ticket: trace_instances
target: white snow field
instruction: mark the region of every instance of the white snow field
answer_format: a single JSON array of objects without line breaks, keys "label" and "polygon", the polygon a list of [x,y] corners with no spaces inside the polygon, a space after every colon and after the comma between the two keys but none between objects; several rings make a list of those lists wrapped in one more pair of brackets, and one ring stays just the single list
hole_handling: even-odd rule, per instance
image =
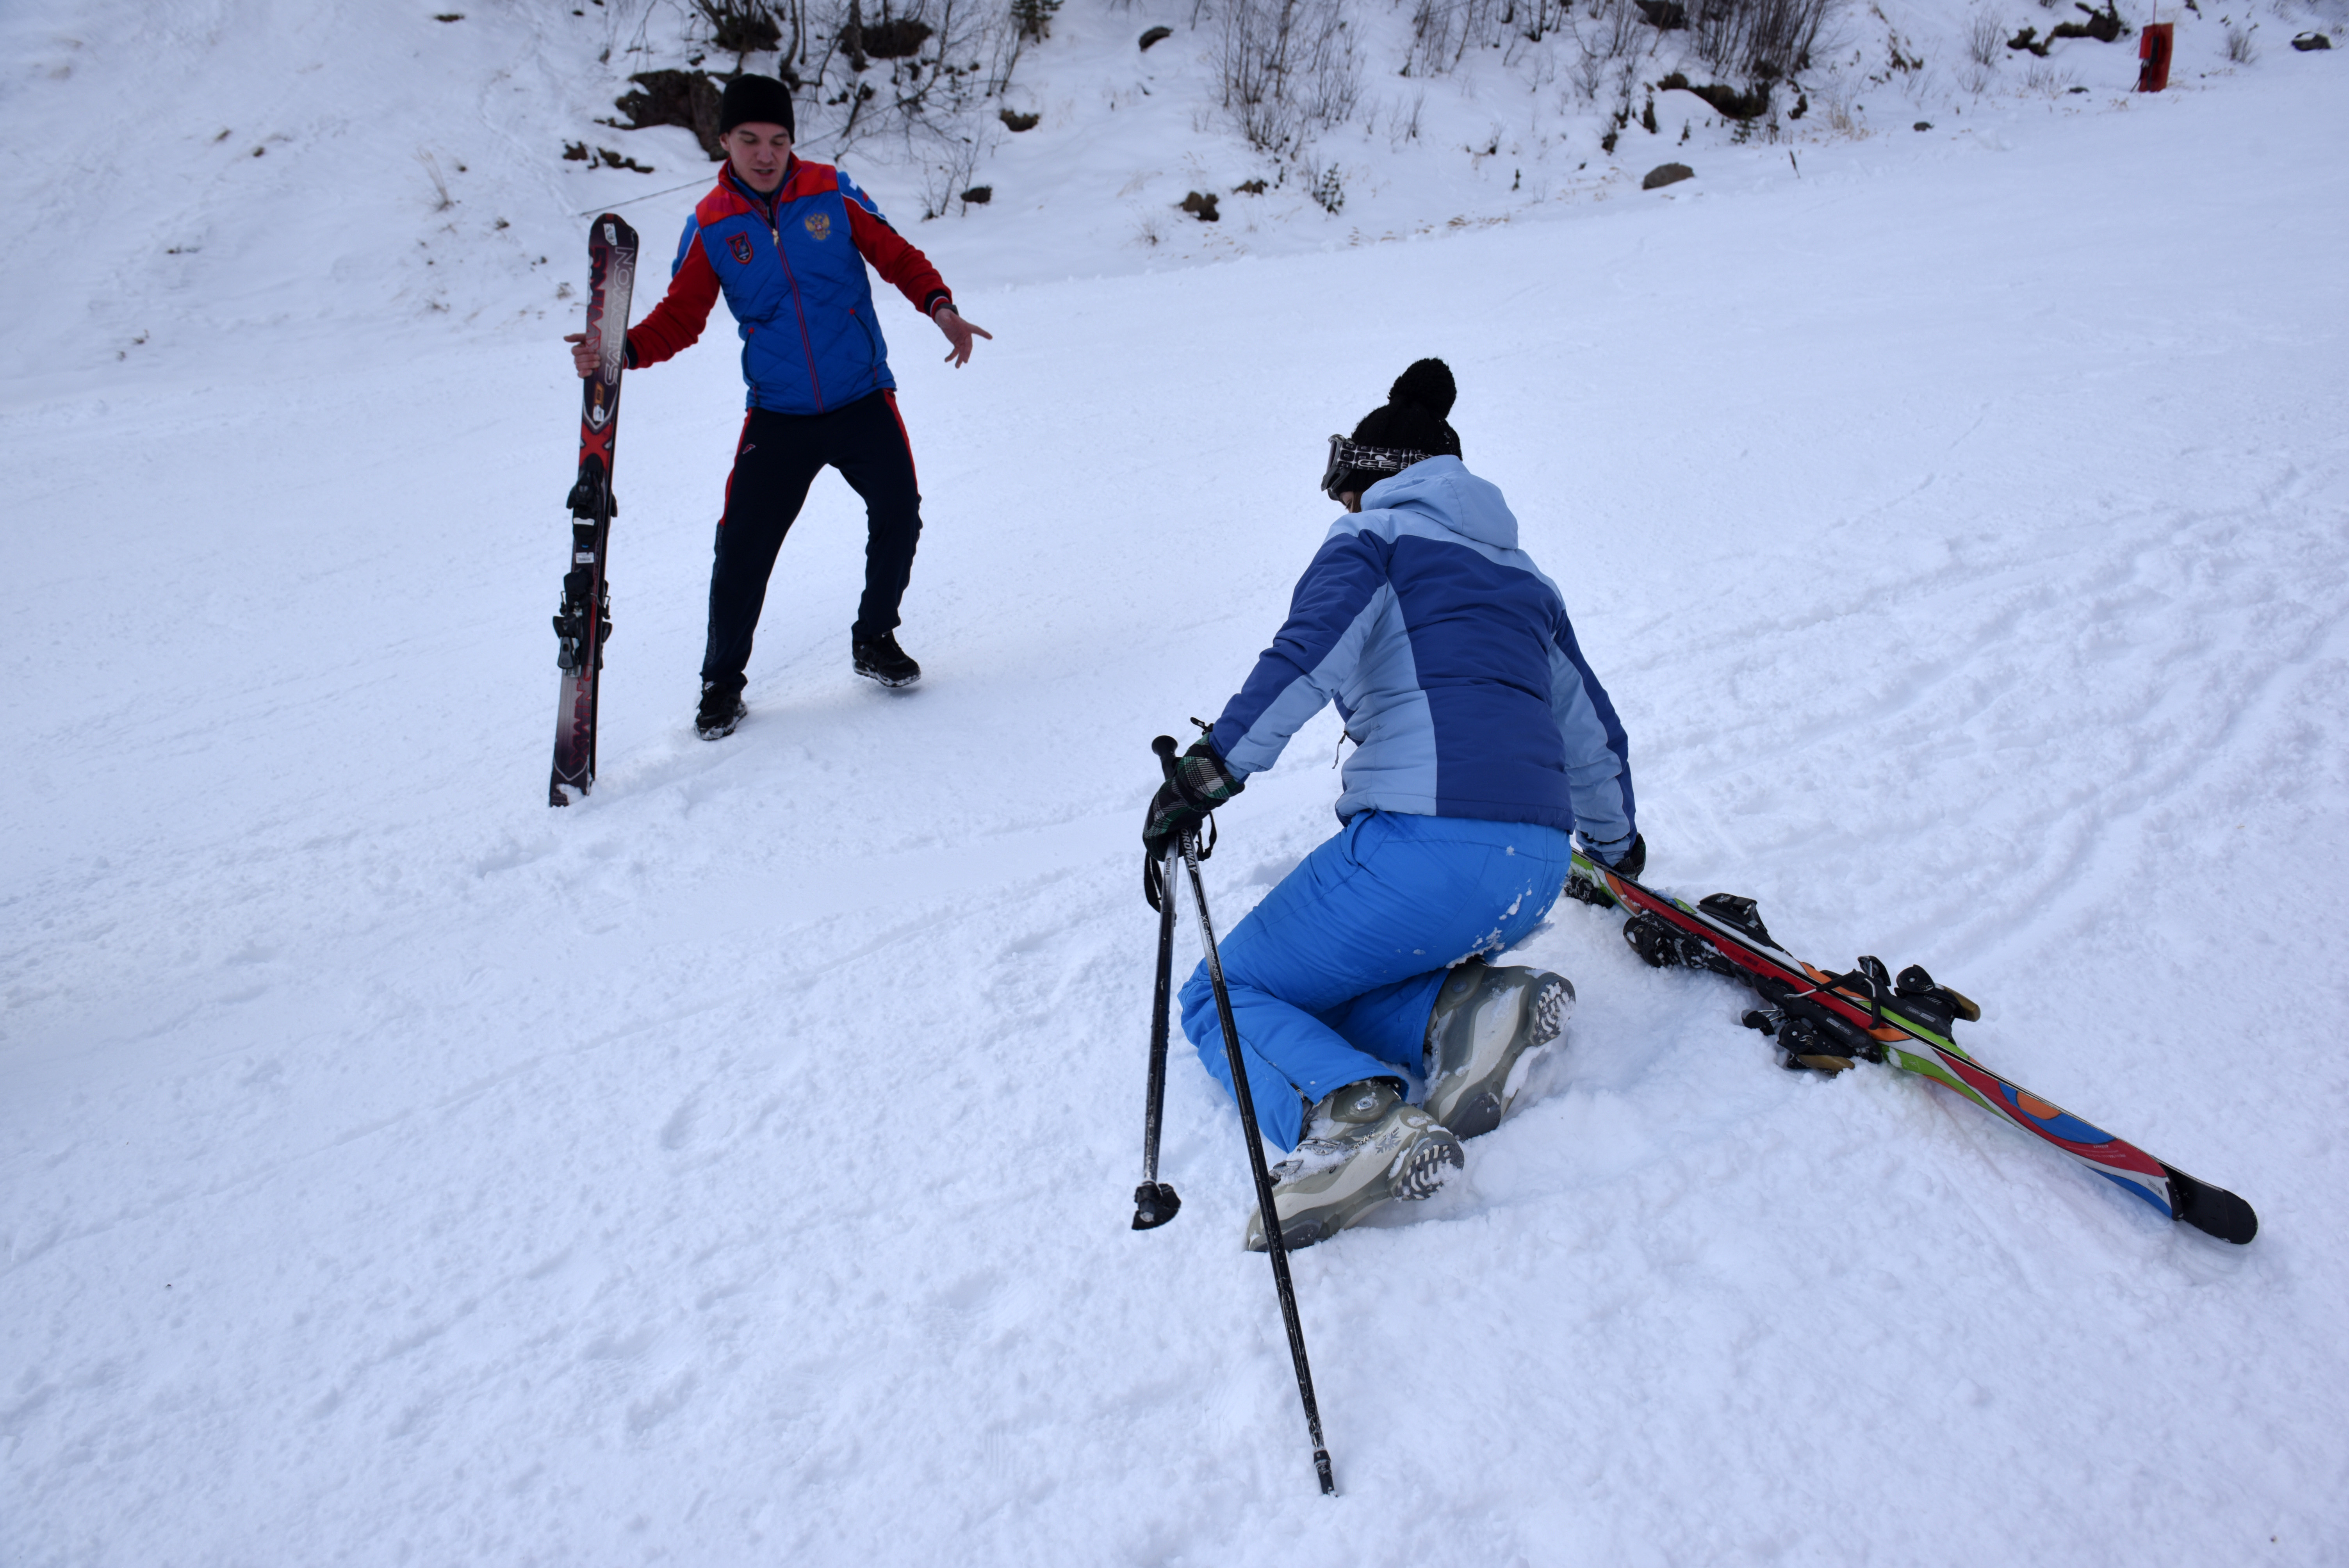
[{"label": "white snow field", "polygon": [[[1041,215],[911,225],[996,340],[958,373],[913,313],[882,302],[928,500],[904,638],[928,675],[901,696],[850,676],[862,513],[836,477],[821,481],[775,575],[740,732],[708,746],[690,731],[710,537],[740,402],[729,330],[626,383],[599,785],[566,813],[544,807],[576,389],[563,355],[592,201],[667,181],[550,164],[564,57],[528,7],[137,6],[25,2],[0,16],[6,198],[0,820],[0,1563],[59,1564],[2321,1564],[2349,1560],[2349,1262],[2344,850],[2349,850],[2349,276],[2348,57],[2284,50],[2158,98],[1980,98],[1964,129],[1716,149],[1697,181],[1392,245],[1296,228],[1287,254],[1170,269]],[[1817,962],[1920,962],[1984,1005],[1960,1042],[2019,1082],[2255,1204],[2261,1233],[2238,1249],[2178,1225],[1941,1089],[1874,1068],[1826,1081],[1779,1070],[1726,981],[1642,968],[1608,915],[1568,903],[1516,956],[1570,975],[1582,1004],[1546,1085],[1417,1222],[1357,1229],[1293,1260],[1340,1497],[1317,1496],[1267,1264],[1238,1246],[1249,1199],[1237,1115],[1178,1040],[1163,1169],[1185,1202],[1169,1228],[1132,1233],[1154,925],[1137,887],[1151,736],[1215,713],[1271,633],[1333,510],[1313,491],[1324,447],[1425,353],[1456,367],[1467,462],[1505,488],[1627,721],[1655,884],[1754,894],[1780,940]],[[1207,885],[1226,926],[1333,826],[1329,715],[1225,812]],[[419,197],[411,119],[440,115],[468,136],[449,231]],[[691,192],[637,205],[650,304]]]}]

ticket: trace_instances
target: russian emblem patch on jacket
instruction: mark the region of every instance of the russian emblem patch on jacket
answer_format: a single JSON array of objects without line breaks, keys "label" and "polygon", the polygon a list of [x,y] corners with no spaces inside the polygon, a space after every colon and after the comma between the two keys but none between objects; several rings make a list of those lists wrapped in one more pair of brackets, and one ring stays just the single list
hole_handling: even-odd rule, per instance
[{"label": "russian emblem patch on jacket", "polygon": [[664,360],[698,335],[709,307],[721,294],[740,328],[743,372],[752,407],[792,415],[822,414],[895,386],[868,283],[868,263],[925,315],[951,295],[926,257],[891,228],[869,196],[831,166],[795,160],[774,193],[752,192],[724,168],[687,222],[672,269],[669,294],[630,338],[642,364],[647,348]]}]

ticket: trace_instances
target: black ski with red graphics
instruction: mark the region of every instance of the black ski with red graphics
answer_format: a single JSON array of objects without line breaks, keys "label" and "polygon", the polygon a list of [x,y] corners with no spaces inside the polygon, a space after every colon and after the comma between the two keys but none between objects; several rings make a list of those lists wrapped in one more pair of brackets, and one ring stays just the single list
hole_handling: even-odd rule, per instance
[{"label": "black ski with red graphics", "polygon": [[573,514],[571,556],[554,623],[561,677],[549,805],[563,808],[591,789],[595,769],[598,688],[604,645],[610,634],[609,596],[605,572],[610,521],[616,510],[613,488],[613,464],[626,328],[639,243],[634,229],[614,214],[596,217],[589,235],[590,276],[584,343],[597,367],[584,382],[578,476],[568,500]]}]

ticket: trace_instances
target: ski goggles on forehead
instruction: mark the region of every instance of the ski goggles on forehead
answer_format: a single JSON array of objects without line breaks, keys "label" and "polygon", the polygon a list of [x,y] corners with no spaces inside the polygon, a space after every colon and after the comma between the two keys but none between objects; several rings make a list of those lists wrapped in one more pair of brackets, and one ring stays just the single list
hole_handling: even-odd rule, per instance
[{"label": "ski goggles on forehead", "polygon": [[1340,482],[1348,474],[1358,471],[1386,475],[1399,472],[1413,464],[1426,459],[1431,454],[1413,450],[1379,448],[1357,444],[1340,435],[1330,436],[1329,459],[1319,485],[1324,494],[1336,500]]}]

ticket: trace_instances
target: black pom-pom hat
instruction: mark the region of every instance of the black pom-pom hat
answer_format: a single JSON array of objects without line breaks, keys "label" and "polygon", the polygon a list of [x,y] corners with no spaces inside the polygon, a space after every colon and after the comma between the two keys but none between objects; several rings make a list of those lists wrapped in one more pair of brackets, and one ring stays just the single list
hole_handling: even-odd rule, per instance
[{"label": "black pom-pom hat", "polygon": [[1358,492],[1416,462],[1435,456],[1462,457],[1461,441],[1446,418],[1457,397],[1456,383],[1446,363],[1431,356],[1413,362],[1393,383],[1386,404],[1366,415],[1356,426],[1350,438],[1334,438],[1322,487],[1332,499],[1349,491]]}]

